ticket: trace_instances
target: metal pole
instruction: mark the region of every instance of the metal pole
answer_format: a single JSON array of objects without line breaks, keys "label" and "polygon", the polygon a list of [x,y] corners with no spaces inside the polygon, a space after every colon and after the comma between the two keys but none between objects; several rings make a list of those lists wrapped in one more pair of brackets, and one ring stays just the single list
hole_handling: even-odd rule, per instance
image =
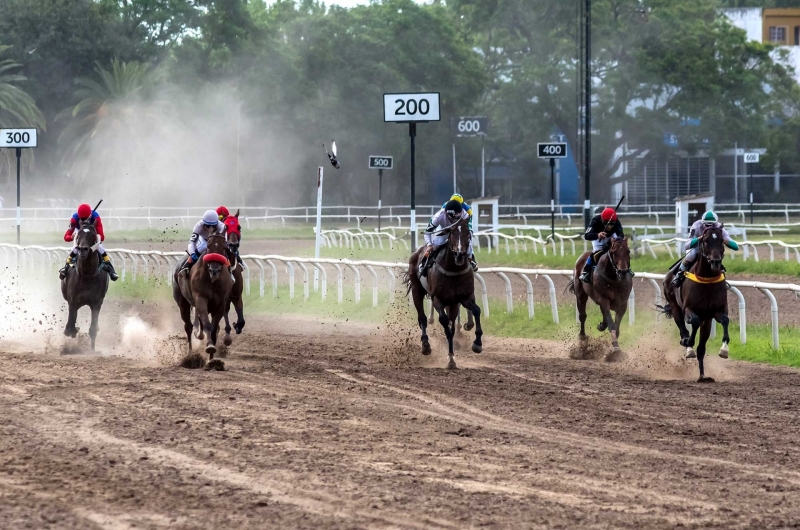
[{"label": "metal pole", "polygon": [[456,154],[456,147],[454,141],[452,145],[453,161],[453,194],[457,193],[457,177]]},{"label": "metal pole", "polygon": [[418,248],[417,243],[416,221],[415,214],[415,148],[416,126],[416,122],[409,122],[410,147],[411,163],[411,188],[410,211],[410,219],[411,239],[414,251]]},{"label": "metal pole", "polygon": [[754,220],[754,211],[753,213],[754,205],[753,207],[754,199],[754,179],[753,181],[754,166],[755,164],[750,163],[750,195],[749,200],[750,198],[750,224],[753,224]]},{"label": "metal pole", "polygon": [[591,203],[590,188],[591,166],[591,121],[592,81],[591,58],[592,60],[591,45],[591,0],[585,0],[585,59],[584,70],[585,80],[585,98],[584,143],[585,150],[584,163],[584,183],[585,187],[584,218],[585,227],[588,228],[591,218]]},{"label": "metal pole", "polygon": [[17,245],[21,245],[21,181],[20,176],[21,158],[21,154],[22,150],[19,146],[16,149],[16,155],[17,167],[16,166],[17,187]]},{"label": "metal pole", "polygon": [[243,199],[241,187],[240,170],[240,160],[239,156],[240,150],[240,115],[241,107],[242,103],[240,102],[237,108],[237,134],[236,161],[237,183],[237,201],[239,204],[239,206],[243,206]]},{"label": "metal pole", "polygon": [[554,241],[555,237],[554,232],[555,208],[555,171],[554,173],[555,165],[555,159],[550,157],[551,187],[551,235]]},{"label": "metal pole", "polygon": [[482,142],[481,151],[481,160],[482,164],[481,179],[481,197],[486,197],[485,190],[485,151],[484,142],[485,136],[481,135]]},{"label": "metal pole", "polygon": [[[316,227],[315,252],[315,258],[320,259],[321,235],[321,226],[322,204],[323,176],[323,167],[319,166],[318,169],[318,183],[317,204]],[[317,290],[319,275],[319,270],[315,267],[314,282],[314,289]]]},{"label": "metal pole", "polygon": [[378,230],[380,233],[381,226],[381,222],[382,190],[382,180],[383,170],[379,168],[379,190],[378,213]]},{"label": "metal pole", "polygon": [[735,143],[734,154],[734,203],[739,205],[738,182],[738,143]]}]

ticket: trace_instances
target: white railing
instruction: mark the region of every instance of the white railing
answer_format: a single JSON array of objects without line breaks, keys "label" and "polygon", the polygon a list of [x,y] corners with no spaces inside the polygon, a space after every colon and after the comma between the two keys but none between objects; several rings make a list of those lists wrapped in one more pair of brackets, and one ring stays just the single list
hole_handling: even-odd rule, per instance
[{"label": "white railing", "polygon": [[[301,258],[275,255],[242,255],[243,259],[251,265],[244,270],[245,295],[250,297],[251,269],[255,265],[258,274],[259,296],[264,298],[267,284],[266,269],[270,270],[273,299],[278,296],[279,276],[279,263],[288,275],[289,297],[295,298],[296,267],[303,273],[303,299],[310,299],[310,286],[319,291],[322,302],[327,300],[328,266],[335,270],[337,281],[337,303],[343,304],[344,280],[344,268],[353,273],[354,281],[355,304],[361,302],[362,271],[366,271],[372,279],[372,306],[378,306],[380,280],[377,270],[384,270],[389,302],[393,303],[397,284],[397,273],[407,270],[407,263],[358,260]],[[506,267],[483,268],[476,276],[484,315],[490,317],[488,291],[483,276],[493,274],[504,282],[505,289],[506,309],[509,314],[514,312],[513,286],[509,276],[516,277],[525,282],[528,317],[533,319],[535,310],[532,277],[542,277],[547,285],[552,321],[559,324],[557,292],[552,277],[572,278],[572,270],[529,269]],[[120,281],[125,282],[130,267],[132,283],[140,272],[148,282],[152,271],[171,285],[174,268],[186,254],[179,252],[137,251],[123,249],[106,250],[114,257],[120,273]],[[49,273],[62,263],[64,256],[72,248],[31,246],[25,247],[0,243],[0,255],[8,266],[18,265],[25,270]],[[800,285],[741,281],[727,281],[738,301],[741,344],[747,341],[746,301],[739,288],[758,289],[770,302],[772,342],[773,348],[779,349],[779,315],[777,302],[771,290],[793,291],[796,296],[800,295]],[[665,276],[661,274],[638,273],[636,278],[652,286],[655,304],[662,305],[661,282]],[[630,325],[635,322],[635,288],[630,294],[628,316]],[[321,282],[318,288],[309,277],[309,265],[319,271]],[[714,325],[711,333],[717,333]]]}]

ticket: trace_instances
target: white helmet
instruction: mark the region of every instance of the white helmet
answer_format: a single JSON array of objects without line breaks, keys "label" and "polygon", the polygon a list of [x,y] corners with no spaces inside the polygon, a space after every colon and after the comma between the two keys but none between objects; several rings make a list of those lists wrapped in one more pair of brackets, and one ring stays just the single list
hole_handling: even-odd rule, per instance
[{"label": "white helmet", "polygon": [[218,213],[214,210],[207,210],[203,215],[202,221],[205,225],[210,226],[216,226],[219,221]]}]

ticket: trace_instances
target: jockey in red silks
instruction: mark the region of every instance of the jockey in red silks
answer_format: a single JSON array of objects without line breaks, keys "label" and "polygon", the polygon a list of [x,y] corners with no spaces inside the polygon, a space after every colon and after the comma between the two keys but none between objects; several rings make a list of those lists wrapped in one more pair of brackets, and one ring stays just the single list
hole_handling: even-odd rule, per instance
[{"label": "jockey in red silks", "polygon": [[[108,273],[111,280],[116,281],[118,277],[109,257],[104,248],[102,243],[105,239],[102,221],[98,213],[92,209],[90,205],[86,204],[81,204],[78,208],[76,213],[72,215],[69,227],[64,235],[65,242],[73,242],[77,230],[85,224],[94,223],[94,227],[100,239],[97,249],[101,256],[102,260],[101,267]],[[68,268],[74,264],[77,253],[77,248],[73,248],[66,261],[65,265],[59,272],[59,277],[63,280],[66,276]]]},{"label": "jockey in red silks", "polygon": [[[225,206],[221,206],[216,209],[219,219],[226,227],[226,234],[236,234],[241,241],[241,227],[238,218],[238,210],[236,216],[231,216],[229,211]],[[233,243],[229,240],[228,245],[229,251],[234,253],[238,262],[244,266],[244,263],[239,254],[239,243]]]}]

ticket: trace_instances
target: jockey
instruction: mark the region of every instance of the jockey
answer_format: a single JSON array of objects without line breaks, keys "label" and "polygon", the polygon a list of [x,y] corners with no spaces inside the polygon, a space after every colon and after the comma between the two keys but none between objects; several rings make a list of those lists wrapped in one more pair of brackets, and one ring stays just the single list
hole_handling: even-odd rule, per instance
[{"label": "jockey", "polygon": [[202,220],[195,225],[192,232],[188,246],[188,251],[189,255],[182,270],[188,270],[195,262],[199,260],[200,256],[207,248],[207,239],[213,235],[224,235],[226,232],[226,225],[219,220],[219,214],[214,210],[207,210],[203,215]]},{"label": "jockey", "polygon": [[579,279],[585,283],[591,283],[591,273],[594,267],[599,261],[600,257],[607,251],[610,246],[610,238],[620,239],[625,238],[623,228],[618,218],[615,210],[611,208],[605,208],[602,213],[593,217],[587,230],[584,235],[584,239],[592,242],[593,250],[587,259]]},{"label": "jockey", "polygon": [[[105,239],[102,221],[98,213],[92,209],[90,205],[86,204],[82,204],[77,208],[77,212],[71,216],[69,227],[64,235],[64,242],[73,242],[76,232],[82,225],[94,222],[94,227],[100,239],[97,249],[102,259],[101,268],[107,272],[112,281],[117,281],[118,277],[108,255],[101,242]],[[68,268],[74,264],[77,253],[77,248],[73,247],[72,252],[68,255],[65,266],[59,270],[59,276],[61,280],[65,279]]]},{"label": "jockey", "polygon": [[[221,206],[216,209],[219,220],[226,225],[226,234],[236,233],[241,240],[241,227],[238,222],[238,211],[236,216],[231,216],[229,211],[225,206]],[[244,266],[244,261],[240,258],[238,243],[235,248],[235,253],[238,263],[240,263]],[[229,241],[229,250],[232,250],[232,246]]]},{"label": "jockey", "polygon": [[[465,202],[463,196],[460,194],[456,193],[451,196],[449,200],[454,200],[460,203],[463,211],[467,213],[469,217],[468,225],[471,237],[469,251],[468,249],[469,254],[468,258],[473,269],[473,271],[478,271],[478,266],[474,256],[472,244],[472,238],[473,226],[472,228],[473,212],[471,206]],[[444,203],[442,207],[444,210],[447,203]]]},{"label": "jockey", "polygon": [[216,212],[218,215],[219,222],[220,221],[224,222],[226,218],[230,215],[229,211],[225,206],[221,206],[216,209]]},{"label": "jockey", "polygon": [[[430,219],[428,224],[424,233],[426,248],[419,265],[419,272],[421,276],[426,276],[429,259],[434,249],[446,244],[447,240],[447,235],[433,235],[437,230],[445,228],[457,222],[462,219],[469,219],[469,214],[462,208],[463,198],[461,203],[456,199],[451,199]],[[469,259],[474,271],[478,269],[474,259]],[[472,243],[470,240],[470,245],[468,249],[468,255],[472,257]]]},{"label": "jockey", "polygon": [[706,229],[713,228],[718,228],[722,230],[724,244],[733,250],[738,250],[739,246],[730,236],[723,226],[718,220],[718,216],[714,212],[709,210],[704,214],[702,218],[694,223],[690,230],[690,240],[684,245],[687,252],[686,256],[681,260],[679,268],[672,282],[672,286],[679,287],[683,282],[685,278],[685,274],[691,267],[697,259],[699,252],[699,240]]}]

